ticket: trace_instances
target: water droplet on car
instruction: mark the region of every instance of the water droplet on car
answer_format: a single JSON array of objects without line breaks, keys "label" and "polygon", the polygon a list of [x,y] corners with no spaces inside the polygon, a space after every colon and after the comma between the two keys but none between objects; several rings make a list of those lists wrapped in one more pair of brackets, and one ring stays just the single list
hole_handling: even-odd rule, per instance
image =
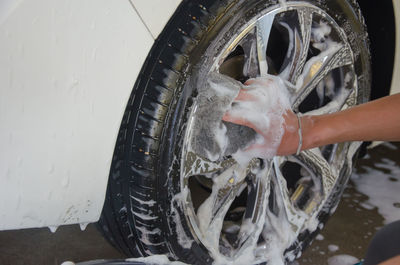
[{"label": "water droplet on car", "polygon": [[58,228],[58,226],[50,226],[48,227],[52,233],[55,233]]},{"label": "water droplet on car", "polygon": [[67,188],[69,185],[69,176],[68,176],[64,178],[61,183],[62,187]]},{"label": "water droplet on car", "polygon": [[81,223],[79,224],[80,226],[81,231],[84,231],[89,223],[88,222],[86,223]]}]

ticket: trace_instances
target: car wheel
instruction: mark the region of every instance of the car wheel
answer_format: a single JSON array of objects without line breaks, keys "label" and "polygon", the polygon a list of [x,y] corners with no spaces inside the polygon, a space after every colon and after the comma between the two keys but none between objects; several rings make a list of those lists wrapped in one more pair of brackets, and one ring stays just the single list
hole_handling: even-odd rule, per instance
[{"label": "car wheel", "polygon": [[196,133],[194,124],[201,118],[195,111],[202,96],[202,90],[212,73],[224,74],[242,82],[252,77],[271,75],[279,76],[286,83],[294,112],[311,114],[330,113],[368,101],[370,91],[370,60],[366,30],[357,2],[348,0],[328,1],[265,1],[260,0],[228,1],[183,1],[155,43],[134,87],[126,109],[117,142],[111,169],[106,199],[99,226],[112,244],[130,256],[161,254],[193,264],[219,263],[255,264],[275,260],[292,260],[299,256],[335,209],[351,171],[353,159],[360,143],[340,143],[304,151],[297,155],[278,157],[269,160],[253,159],[245,170],[240,170],[235,160],[228,155],[214,161],[188,148]]}]

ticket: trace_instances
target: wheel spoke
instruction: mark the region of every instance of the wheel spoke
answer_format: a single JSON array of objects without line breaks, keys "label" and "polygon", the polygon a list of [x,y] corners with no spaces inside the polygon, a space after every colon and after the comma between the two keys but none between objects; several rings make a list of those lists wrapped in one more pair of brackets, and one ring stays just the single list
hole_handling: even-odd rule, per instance
[{"label": "wheel spoke", "polygon": [[[338,177],[338,172],[331,170],[333,169],[321,153],[319,148],[315,148],[313,149],[305,150],[300,153],[299,158],[304,164],[314,172],[314,176],[319,176],[323,179],[319,180],[314,178],[314,183],[317,188],[321,188],[324,195],[325,196],[330,193],[334,186]],[[322,187],[317,186],[322,182]]]},{"label": "wheel spoke", "polygon": [[210,173],[213,173],[218,171],[223,170],[231,166],[236,163],[233,158],[220,161],[214,162],[200,156],[194,153],[189,151],[186,155],[186,158],[184,162],[185,173],[184,174],[185,178],[196,175],[206,175]]},{"label": "wheel spoke", "polygon": [[333,113],[346,108],[349,106],[354,106],[349,103],[355,100],[356,100],[356,92],[354,89],[350,90],[347,90],[342,88],[342,91],[330,102],[324,106],[320,108],[310,111],[305,113],[305,115],[315,115],[328,114]]},{"label": "wheel spoke", "polygon": [[324,106],[322,107],[305,113],[305,115],[317,115],[334,113],[335,112],[346,109],[352,106],[356,105],[357,99],[357,84],[356,80],[352,71],[348,71],[345,75],[345,85],[342,87],[340,89],[332,100]]},{"label": "wheel spoke", "polygon": [[299,9],[298,11],[297,9],[299,23],[301,31],[301,35],[302,43],[301,51],[293,76],[290,81],[294,84],[297,82],[298,77],[302,70],[306,62],[310,41],[313,15],[313,11],[309,9]]},{"label": "wheel spoke", "polygon": [[[307,217],[307,215],[296,209],[292,203],[290,198],[286,180],[282,173],[281,169],[281,165],[288,159],[284,157],[275,157],[274,160],[275,173],[274,188],[273,192],[275,197],[277,209],[276,217],[283,220],[287,220],[291,225],[291,229],[297,232],[301,227]],[[275,217],[272,216],[268,219],[274,219]]]},{"label": "wheel spoke", "polygon": [[307,58],[308,51],[311,35],[313,12],[312,10],[305,8],[297,10],[297,19],[293,19],[280,23],[288,30],[289,36],[289,48],[285,60],[283,64],[283,70],[280,74],[281,78],[295,84],[300,73],[303,68]]},{"label": "wheel spoke", "polygon": [[238,241],[238,245],[242,251],[248,247],[256,245],[263,228],[266,211],[268,207],[268,195],[269,197],[272,164],[271,161],[267,161],[267,166],[257,172],[253,177],[255,178],[255,182],[253,187],[250,191],[248,195],[248,204],[246,210],[246,214],[239,232]]},{"label": "wheel spoke", "polygon": [[250,32],[241,40],[240,44],[243,49],[244,53],[244,55],[243,76],[247,77],[251,77],[254,78],[260,75],[260,73],[257,52],[257,36],[254,30]]},{"label": "wheel spoke", "polygon": [[347,92],[347,96],[345,100],[344,105],[339,109],[342,110],[358,105],[357,104],[357,90],[358,89],[354,88]]},{"label": "wheel spoke", "polygon": [[[297,233],[302,229],[305,223],[319,208],[323,199],[328,195],[329,195],[336,181],[338,173],[333,173],[329,164],[325,159],[317,148],[302,152],[298,157],[291,156],[287,157],[278,157],[274,158],[275,171],[274,192],[277,210],[275,216],[272,215],[268,217],[272,223],[274,223],[274,219],[285,220],[290,224],[290,229]],[[300,209],[299,206],[295,206],[302,196],[304,196],[302,188],[297,187],[295,192],[290,196],[288,192],[286,179],[281,170],[281,166],[287,161],[294,162],[302,166],[308,173],[306,177],[311,177],[314,186],[312,196]],[[325,197],[322,196],[323,193]]]},{"label": "wheel spoke", "polygon": [[[279,168],[277,171],[277,163],[281,163],[280,159],[274,159],[275,175],[271,180],[271,193],[269,198],[273,200],[275,211],[266,211],[266,217],[265,224],[262,232],[262,236],[265,241],[259,244],[256,250],[256,254],[261,260],[265,259],[267,260],[272,258],[266,255],[271,255],[271,251],[277,248],[281,248],[283,249],[287,248],[287,242],[294,242],[294,241],[302,226],[306,220],[307,216],[301,212],[296,210],[290,202],[287,196],[286,182],[281,174]],[[275,253],[277,254],[283,255],[283,253]]]},{"label": "wheel spoke", "polygon": [[322,79],[332,70],[336,68],[348,65],[352,63],[352,54],[350,49],[347,45],[339,44],[332,44],[332,46],[318,55],[312,58],[305,64],[303,72],[303,76],[297,81],[296,86],[296,93],[294,97],[293,105],[293,109],[297,110],[302,101],[306,98]]},{"label": "wheel spoke", "polygon": [[268,72],[267,56],[266,55],[267,47],[270,34],[276,13],[269,13],[258,20],[256,24],[257,42],[257,54],[260,72],[260,76],[264,76],[269,73]]},{"label": "wheel spoke", "polygon": [[211,195],[205,200],[199,208],[197,213],[199,226],[200,231],[207,240],[206,244],[217,252],[218,250],[219,240],[224,218],[230,206],[243,187],[247,173],[247,169],[240,168],[238,164],[234,164],[219,175],[213,178],[213,182],[214,182]]}]

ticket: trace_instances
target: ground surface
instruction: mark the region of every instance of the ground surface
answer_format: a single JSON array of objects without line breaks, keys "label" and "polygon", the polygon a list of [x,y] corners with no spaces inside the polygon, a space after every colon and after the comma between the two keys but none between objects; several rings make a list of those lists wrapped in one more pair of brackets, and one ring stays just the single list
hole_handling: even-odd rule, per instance
[{"label": "ground surface", "polygon": [[[397,188],[400,183],[400,143],[385,144],[368,151],[368,155],[364,158],[358,161],[352,177],[345,191],[339,206],[318,237],[306,251],[298,261],[299,265],[327,265],[330,257],[341,255],[349,255],[361,259],[363,258],[369,243],[373,236],[383,225],[396,220],[400,220],[400,194],[399,189],[390,190],[390,186]],[[377,207],[374,204],[380,205],[380,202],[387,202],[387,208]],[[366,189],[365,184],[369,185],[371,189]],[[387,199],[378,197],[384,195]],[[386,213],[386,219],[381,215]]]},{"label": "ground surface", "polygon": [[[301,265],[328,265],[328,259],[334,256],[345,254],[361,259],[364,255],[369,241],[377,230],[392,219],[400,219],[400,194],[396,185],[400,185],[400,144],[386,144],[370,150],[366,158],[359,160],[355,171],[336,212],[328,222],[322,232],[297,262]],[[85,231],[81,231],[78,225],[61,227],[53,235],[47,228],[41,229],[30,229],[15,231],[6,231],[0,232],[0,265],[34,264],[41,265],[58,265],[64,261],[71,260],[77,262],[98,259],[125,258],[105,241],[93,225],[89,225]],[[383,193],[392,200],[387,201],[376,196]],[[387,204],[375,207],[374,199]],[[391,191],[387,185],[374,185],[383,182],[395,187]]]}]

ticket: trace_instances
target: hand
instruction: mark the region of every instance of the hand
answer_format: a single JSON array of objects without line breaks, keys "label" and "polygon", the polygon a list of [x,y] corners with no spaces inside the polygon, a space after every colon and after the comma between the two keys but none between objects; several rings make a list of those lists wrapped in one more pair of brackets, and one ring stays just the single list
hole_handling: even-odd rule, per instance
[{"label": "hand", "polygon": [[246,88],[241,90],[232,104],[232,108],[223,116],[223,120],[229,122],[249,127],[256,131],[261,137],[244,151],[251,155],[262,158],[271,158],[275,155],[287,155],[295,153],[297,149],[299,140],[298,131],[298,121],[297,117],[290,108],[289,97],[283,82],[279,77],[270,76],[265,78],[250,79],[245,83]]}]

